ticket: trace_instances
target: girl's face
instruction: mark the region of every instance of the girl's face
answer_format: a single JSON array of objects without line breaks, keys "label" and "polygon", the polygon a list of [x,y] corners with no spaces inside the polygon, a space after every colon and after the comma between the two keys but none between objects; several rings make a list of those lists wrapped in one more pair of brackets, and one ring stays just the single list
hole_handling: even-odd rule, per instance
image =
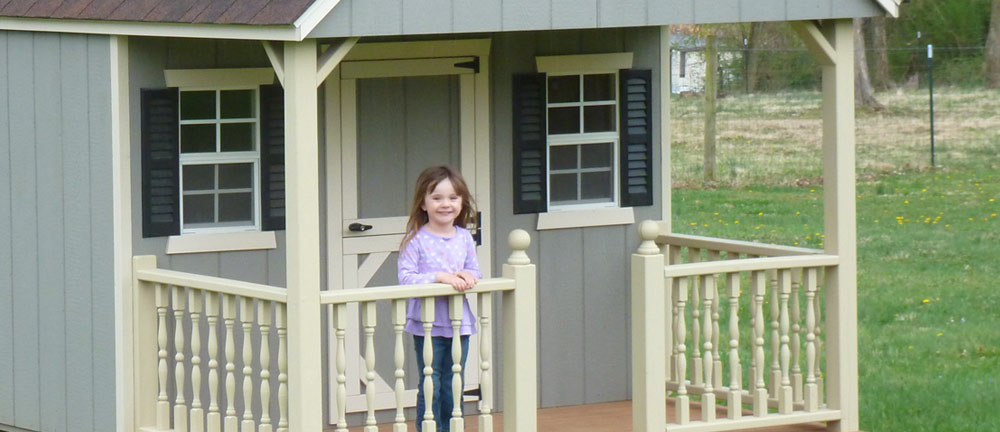
[{"label": "girl's face", "polygon": [[428,224],[432,230],[448,232],[452,229],[455,220],[461,212],[463,203],[462,197],[456,192],[450,180],[446,178],[438,183],[433,190],[425,194],[423,203],[421,207],[428,215]]}]

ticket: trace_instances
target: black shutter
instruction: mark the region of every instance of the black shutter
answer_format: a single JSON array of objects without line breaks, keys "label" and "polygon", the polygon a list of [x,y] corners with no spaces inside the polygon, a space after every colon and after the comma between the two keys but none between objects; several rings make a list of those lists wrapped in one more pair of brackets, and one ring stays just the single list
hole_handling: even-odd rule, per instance
[{"label": "black shutter", "polygon": [[141,89],[142,213],[143,237],[159,237],[180,234],[179,172],[179,110],[178,105],[179,95],[177,87],[165,89]]},{"label": "black shutter", "polygon": [[547,208],[545,149],[546,143],[545,74],[523,74],[513,76],[513,179],[514,197],[513,210],[514,214],[534,213],[545,212]]},{"label": "black shutter", "polygon": [[620,94],[622,106],[620,112],[620,163],[621,207],[653,205],[652,111],[652,70],[620,70]]},{"label": "black shutter", "polygon": [[263,230],[285,230],[285,173],[284,146],[285,142],[284,123],[284,107],[283,88],[278,85],[260,86],[261,165],[261,180],[262,224]]}]

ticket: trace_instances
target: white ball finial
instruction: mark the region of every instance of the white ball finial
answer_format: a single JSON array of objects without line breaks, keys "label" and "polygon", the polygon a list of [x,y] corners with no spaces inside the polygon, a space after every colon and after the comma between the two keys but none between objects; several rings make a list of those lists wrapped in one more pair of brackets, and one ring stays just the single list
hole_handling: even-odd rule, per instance
[{"label": "white ball finial", "polygon": [[506,263],[513,265],[525,265],[530,264],[530,260],[525,251],[530,245],[531,240],[529,235],[525,230],[517,229],[511,232],[508,237],[508,241],[512,251]]},{"label": "white ball finial", "polygon": [[660,252],[659,247],[655,244],[655,240],[659,234],[659,225],[655,222],[651,220],[645,220],[639,224],[638,230],[640,238],[642,242],[637,250],[640,255],[654,255]]}]

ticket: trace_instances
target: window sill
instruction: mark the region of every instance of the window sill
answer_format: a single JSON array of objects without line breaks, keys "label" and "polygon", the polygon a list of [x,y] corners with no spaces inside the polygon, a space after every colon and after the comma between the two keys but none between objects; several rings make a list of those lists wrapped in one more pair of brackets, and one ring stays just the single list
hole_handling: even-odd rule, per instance
[{"label": "window sill", "polygon": [[203,234],[195,234],[172,236],[168,238],[166,254],[170,255],[179,254],[238,251],[276,249],[276,240],[274,231],[254,232],[238,232]]},{"label": "window sill", "polygon": [[634,224],[635,220],[634,213],[631,207],[625,208],[610,208],[551,212],[538,214],[536,230],[540,231],[546,230],[591,227]]}]

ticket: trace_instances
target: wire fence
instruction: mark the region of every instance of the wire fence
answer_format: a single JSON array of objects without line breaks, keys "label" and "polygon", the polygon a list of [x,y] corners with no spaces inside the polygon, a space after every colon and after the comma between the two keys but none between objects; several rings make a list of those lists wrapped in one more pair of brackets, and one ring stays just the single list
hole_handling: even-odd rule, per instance
[{"label": "wire fence", "polygon": [[[923,169],[931,166],[931,99],[933,95],[934,166],[982,165],[1000,166],[1000,91],[984,88],[983,47],[935,47],[933,63],[928,61],[926,47],[904,47],[885,51],[888,67],[882,73],[874,63],[882,53],[869,51],[867,57],[875,97],[883,108],[858,107],[856,125],[858,176],[863,177],[910,169]],[[721,50],[719,54],[719,96],[716,103],[716,171],[711,182],[727,185],[767,184],[819,184],[821,177],[821,69],[810,52],[803,49],[780,50]],[[672,89],[671,124],[673,177],[676,183],[705,184],[705,132],[704,62],[701,50],[672,50]]]}]

